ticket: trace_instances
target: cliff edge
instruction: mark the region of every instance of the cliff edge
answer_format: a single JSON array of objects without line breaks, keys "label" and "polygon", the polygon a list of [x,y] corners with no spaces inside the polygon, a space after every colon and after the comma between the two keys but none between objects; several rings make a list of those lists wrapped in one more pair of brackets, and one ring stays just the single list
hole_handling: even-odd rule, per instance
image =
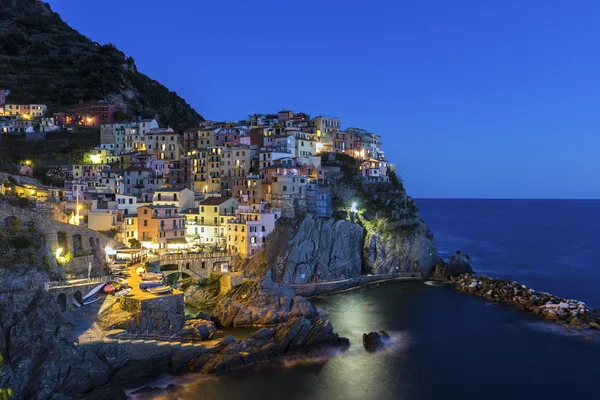
[{"label": "cliff edge", "polygon": [[242,268],[249,276],[256,277],[268,276],[280,283],[310,283],[342,280],[362,275],[398,273],[407,276],[429,276],[438,257],[432,233],[419,215],[417,206],[407,194],[399,178],[390,170],[390,182],[368,183],[361,178],[359,160],[343,154],[331,154],[323,156],[323,168],[326,172],[326,186],[332,198],[334,212],[332,217],[322,218],[297,210],[293,217],[279,219],[274,233],[270,235],[264,248],[254,256],[244,261]]}]

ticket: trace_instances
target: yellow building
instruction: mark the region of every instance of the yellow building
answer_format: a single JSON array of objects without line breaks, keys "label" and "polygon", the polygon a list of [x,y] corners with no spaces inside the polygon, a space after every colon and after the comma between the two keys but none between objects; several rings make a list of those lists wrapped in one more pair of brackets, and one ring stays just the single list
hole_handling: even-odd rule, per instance
[{"label": "yellow building", "polygon": [[4,105],[4,113],[0,116],[20,116],[23,118],[27,119],[35,117],[43,117],[47,110],[47,106],[43,104],[21,104],[9,103]]},{"label": "yellow building", "polygon": [[198,239],[199,242],[205,244],[226,244],[226,239],[227,219],[234,215],[239,203],[234,199],[230,197],[209,197],[200,203],[198,207],[185,210],[181,213],[186,217],[186,237]]},{"label": "yellow building", "polygon": [[134,239],[139,240],[138,235],[138,215],[132,215],[130,216],[124,216],[121,227],[122,236],[124,243],[128,245],[130,239]]}]

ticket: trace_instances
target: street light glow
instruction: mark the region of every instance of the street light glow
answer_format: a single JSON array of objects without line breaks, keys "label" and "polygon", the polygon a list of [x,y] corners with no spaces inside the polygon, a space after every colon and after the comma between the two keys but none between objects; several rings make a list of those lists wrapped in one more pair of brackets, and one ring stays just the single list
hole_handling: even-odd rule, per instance
[{"label": "street light glow", "polygon": [[356,202],[352,202],[351,205],[351,209],[350,207],[351,212],[357,212],[357,204]]},{"label": "street light glow", "polygon": [[63,249],[64,248],[60,247],[56,250],[55,255],[55,256],[57,259],[60,258],[61,255],[63,251]]}]

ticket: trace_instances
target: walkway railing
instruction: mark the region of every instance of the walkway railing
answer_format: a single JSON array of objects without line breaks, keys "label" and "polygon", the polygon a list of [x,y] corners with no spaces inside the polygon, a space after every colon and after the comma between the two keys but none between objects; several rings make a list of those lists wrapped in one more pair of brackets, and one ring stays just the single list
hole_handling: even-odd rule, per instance
[{"label": "walkway railing", "polygon": [[160,261],[170,261],[181,260],[194,259],[217,258],[221,258],[232,257],[237,254],[233,252],[212,252],[210,253],[189,253],[168,255],[164,255],[160,256]]},{"label": "walkway railing", "polygon": [[81,285],[97,283],[97,284],[104,283],[108,282],[111,278],[110,276],[101,276],[103,277],[98,277],[87,279],[88,278],[63,281],[54,281],[45,283],[45,289],[48,290],[55,288],[69,287]]}]

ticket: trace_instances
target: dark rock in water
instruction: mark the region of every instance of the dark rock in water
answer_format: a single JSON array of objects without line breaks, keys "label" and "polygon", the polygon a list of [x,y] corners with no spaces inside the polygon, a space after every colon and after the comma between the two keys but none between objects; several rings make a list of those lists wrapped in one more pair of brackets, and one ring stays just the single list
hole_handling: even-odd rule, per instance
[{"label": "dark rock in water", "polygon": [[209,321],[211,321],[211,317],[210,314],[201,311],[193,318],[195,319],[199,319]]},{"label": "dark rock in water", "polygon": [[430,274],[430,279],[435,280],[447,280],[451,277],[448,270],[447,265],[441,257],[437,257],[437,258],[434,263],[431,275]]},{"label": "dark rock in water", "polygon": [[464,274],[473,274],[474,272],[470,264],[471,257],[464,253],[458,251],[449,259],[448,265],[449,273],[451,277],[455,277]]},{"label": "dark rock in water", "polygon": [[[382,335],[378,332],[363,333],[363,344],[366,350],[370,352],[373,352],[383,347],[384,344]],[[389,339],[389,334],[388,337]]]},{"label": "dark rock in water", "polygon": [[457,277],[463,274],[473,274],[474,272],[470,264],[471,257],[459,251],[450,258],[449,263],[445,263],[441,257],[436,258],[430,279],[435,280],[448,280],[453,277]]},{"label": "dark rock in water", "polygon": [[213,353],[201,355],[190,362],[190,371],[195,372],[201,372],[207,374],[219,374],[233,369],[284,356],[295,355],[314,354],[330,348],[342,348],[347,347],[349,343],[346,338],[341,338],[334,332],[331,323],[327,320],[319,318],[308,319],[304,318],[292,318],[285,323],[262,329],[254,333],[247,339],[240,341],[231,339],[223,341],[220,348]]}]

